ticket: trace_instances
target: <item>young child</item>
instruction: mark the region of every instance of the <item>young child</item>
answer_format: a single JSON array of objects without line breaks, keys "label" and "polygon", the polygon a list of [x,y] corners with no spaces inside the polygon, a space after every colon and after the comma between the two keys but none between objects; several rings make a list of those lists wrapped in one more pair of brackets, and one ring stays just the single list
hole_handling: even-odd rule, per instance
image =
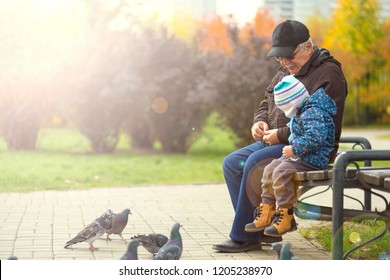
[{"label": "young child", "polygon": [[320,88],[310,96],[302,83],[292,75],[287,75],[274,87],[274,96],[276,105],[292,120],[288,123],[291,133],[288,146],[284,147],[282,157],[274,160],[264,168],[262,180],[262,201],[259,207],[254,221],[245,226],[245,231],[250,232],[264,231],[264,235],[275,236],[280,236],[286,233],[297,229],[293,213],[293,207],[297,200],[293,180],[294,173],[300,171],[319,170],[327,168],[330,154],[334,147],[335,137],[335,127],[332,118],[336,113],[337,109],[333,100]]}]

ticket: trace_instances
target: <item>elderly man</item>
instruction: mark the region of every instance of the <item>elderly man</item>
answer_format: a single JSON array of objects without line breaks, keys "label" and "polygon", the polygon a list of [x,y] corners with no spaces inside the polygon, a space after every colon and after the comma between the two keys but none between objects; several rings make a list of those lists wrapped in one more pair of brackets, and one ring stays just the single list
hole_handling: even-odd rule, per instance
[{"label": "elderly man", "polygon": [[235,213],[229,239],[223,243],[213,245],[213,249],[224,252],[242,252],[261,249],[259,243],[267,243],[280,242],[282,237],[267,236],[260,232],[245,232],[245,225],[252,222],[254,210],[260,204],[261,196],[259,192],[264,167],[275,158],[279,158],[282,154],[282,149],[287,145],[290,131],[286,125],[289,120],[275,105],[273,91],[275,86],[284,76],[292,74],[303,83],[310,95],[322,87],[327,94],[333,99],[337,107],[337,113],[333,118],[335,125],[335,145],[330,157],[332,161],[337,153],[339,139],[341,134],[342,122],[345,100],[347,93],[347,84],[340,63],[330,55],[329,50],[321,49],[314,45],[310,37],[309,31],[303,23],[293,20],[286,20],[275,27],[272,36],[272,48],[266,57],[274,57],[280,64],[278,71],[266,90],[265,95],[254,115],[254,123],[251,129],[253,138],[257,141],[228,155],[223,162],[223,172]]}]

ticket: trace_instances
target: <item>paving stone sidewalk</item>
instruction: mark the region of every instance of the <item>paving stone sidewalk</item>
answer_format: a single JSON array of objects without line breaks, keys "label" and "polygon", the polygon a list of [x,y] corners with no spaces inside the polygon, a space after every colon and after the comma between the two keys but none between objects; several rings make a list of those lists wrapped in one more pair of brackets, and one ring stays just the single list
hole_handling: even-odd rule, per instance
[{"label": "paving stone sidewalk", "polygon": [[[227,239],[233,216],[233,212],[225,184],[201,184],[195,185],[101,188],[86,190],[54,191],[41,191],[25,193],[6,193],[0,194],[1,209],[0,214],[1,225],[0,236],[0,259],[5,259],[12,255],[16,255],[19,259],[70,260],[115,260],[120,258],[124,253],[127,247],[117,235],[112,235],[112,241],[108,243],[103,237],[93,244],[100,249],[91,253],[86,242],[73,245],[73,249],[64,249],[65,243],[73,237],[86,225],[99,216],[108,208],[118,212],[126,208],[130,208],[133,214],[129,216],[129,221],[123,235],[128,241],[132,235],[156,232],[168,235],[173,223],[178,222],[182,224],[181,232],[184,246],[184,250],[181,260],[253,260],[262,259],[271,260],[276,259],[276,253],[267,246],[263,246],[262,250],[243,253],[230,254],[217,252],[212,249],[212,244],[219,243]],[[292,242],[292,250],[300,259],[315,260],[323,260],[330,259],[330,254],[321,250],[319,245],[304,239],[299,232],[295,231],[284,236],[284,241]],[[152,259],[151,255],[144,248],[139,247],[139,259]],[[298,221],[299,225],[306,221]]]}]

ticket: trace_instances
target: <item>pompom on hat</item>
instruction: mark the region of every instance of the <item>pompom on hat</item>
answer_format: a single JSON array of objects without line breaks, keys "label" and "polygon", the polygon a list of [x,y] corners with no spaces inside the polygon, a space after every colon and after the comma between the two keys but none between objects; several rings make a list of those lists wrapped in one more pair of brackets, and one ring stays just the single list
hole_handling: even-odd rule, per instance
[{"label": "pompom on hat", "polygon": [[296,115],[297,110],[303,103],[305,99],[309,97],[309,94],[306,89],[304,85],[297,79],[292,75],[286,75],[274,88],[274,97],[276,106],[284,112],[286,116],[290,118]]}]

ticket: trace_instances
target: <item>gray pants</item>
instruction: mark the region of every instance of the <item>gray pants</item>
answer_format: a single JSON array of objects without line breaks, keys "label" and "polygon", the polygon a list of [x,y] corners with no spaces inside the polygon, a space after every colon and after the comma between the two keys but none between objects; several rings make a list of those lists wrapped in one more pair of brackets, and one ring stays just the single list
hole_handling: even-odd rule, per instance
[{"label": "gray pants", "polygon": [[275,159],[265,167],[261,181],[262,185],[262,203],[276,205],[281,208],[292,208],[297,200],[293,177],[295,172],[304,171],[320,170],[319,168],[299,159],[287,159],[283,158]]}]

